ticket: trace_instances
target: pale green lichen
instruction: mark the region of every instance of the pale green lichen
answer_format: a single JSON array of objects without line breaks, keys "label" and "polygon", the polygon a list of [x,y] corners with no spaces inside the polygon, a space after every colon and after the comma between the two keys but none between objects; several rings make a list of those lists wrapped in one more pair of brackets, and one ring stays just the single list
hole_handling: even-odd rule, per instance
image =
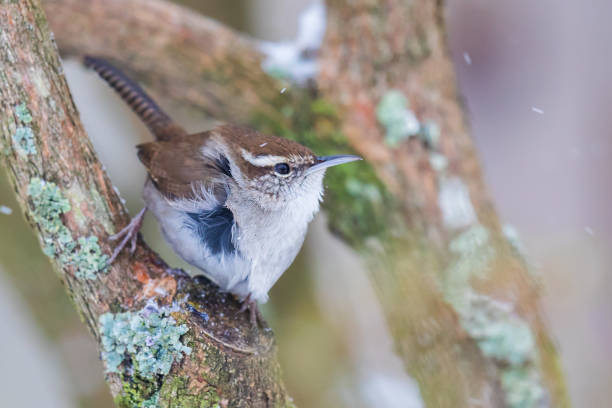
[{"label": "pale green lichen", "polygon": [[45,181],[36,177],[30,181],[27,191],[33,206],[31,213],[34,220],[41,228],[43,232],[43,252],[48,256],[52,257],[59,253],[74,250],[75,244],[69,231],[62,222],[61,215],[71,210],[70,202],[64,198],[60,190],[54,183]]},{"label": "pale green lichen", "polygon": [[158,405],[159,401],[159,393],[155,393],[152,397],[142,402],[142,408],[156,408],[160,405]]},{"label": "pale green lichen", "polygon": [[76,243],[73,239],[68,229],[62,224],[59,228],[57,232],[49,236],[43,237],[44,243],[43,252],[50,257],[58,256],[59,261],[65,264],[71,262],[71,254],[76,246]]},{"label": "pale green lichen", "polygon": [[45,181],[35,176],[29,183],[27,192],[32,201],[35,210],[34,214],[37,222],[41,223],[45,229],[54,231],[61,223],[57,222],[62,214],[70,211],[70,202],[64,198],[60,190],[55,183]]},{"label": "pale green lichen", "polygon": [[373,202],[378,202],[383,199],[380,191],[376,185],[365,183],[359,180],[351,178],[346,181],[346,188],[349,193],[350,194],[357,198],[363,198],[369,200]]},{"label": "pale green lichen", "polygon": [[191,348],[181,344],[180,337],[188,331],[187,325],[177,325],[167,309],[149,306],[137,312],[127,312],[115,314],[106,313],[99,317],[99,327],[103,349],[102,356],[106,364],[106,372],[120,373],[119,367],[128,357],[136,372],[144,378],[151,379],[156,375],[167,375],[175,360],[181,360],[184,354],[191,354]]},{"label": "pale green lichen", "polygon": [[77,269],[75,273],[75,277],[82,279],[96,279],[99,272],[107,271],[108,263],[108,256],[102,253],[98,243],[98,239],[95,235],[88,237],[80,237],[78,241],[80,248],[73,254],[73,261]]},{"label": "pale green lichen", "polygon": [[489,242],[489,231],[482,225],[476,224],[452,240],[449,245],[449,249],[454,256],[453,260],[445,273],[444,281],[444,292],[446,300],[453,305],[459,313],[466,309],[469,305],[465,296],[466,288],[469,288],[470,280],[475,277],[481,277],[488,271],[489,263],[495,256],[495,251]]},{"label": "pale green lichen", "polygon": [[468,256],[472,256],[480,252],[489,245],[489,231],[483,225],[477,224],[462,233],[452,240],[449,245],[449,248],[451,252],[461,257]]},{"label": "pale green lichen", "polygon": [[458,177],[454,176],[447,177],[443,176],[438,178],[439,189],[438,196],[438,206],[440,210],[444,224],[449,230],[457,230],[474,225],[477,221],[477,215],[472,203],[468,186]]},{"label": "pale green lichen", "polygon": [[18,119],[25,124],[29,124],[32,120],[32,116],[25,103],[21,103],[15,107],[15,113]]},{"label": "pale green lichen", "polygon": [[418,134],[421,127],[419,122],[414,113],[408,107],[408,103],[406,97],[398,90],[390,90],[383,96],[376,109],[376,113],[378,121],[385,127],[385,142],[392,147],[396,147],[403,141]]},{"label": "pale green lichen", "polygon": [[43,232],[43,252],[50,257],[57,257],[58,261],[65,265],[74,265],[76,269],[75,276],[82,279],[95,279],[99,273],[107,269],[108,256],[102,253],[96,236],[82,237],[75,241],[67,227],[62,222],[61,215],[71,210],[70,202],[64,197],[58,186],[54,183],[45,181],[39,178],[33,178],[29,183],[27,192],[32,202],[32,216],[34,220],[41,228]]},{"label": "pale green lichen", "polygon": [[462,327],[477,344],[483,355],[494,360],[498,365],[507,406],[511,408],[535,408],[540,406],[546,393],[539,375],[537,365],[537,348],[535,339],[529,324],[515,312],[511,304],[499,301],[485,295],[476,293],[471,286],[471,279],[485,276],[496,253],[490,242],[490,233],[483,225],[474,225],[451,241],[449,247],[453,260],[445,273],[444,284],[445,298],[457,312]]},{"label": "pale green lichen", "polygon": [[419,133],[419,136],[423,141],[428,146],[432,149],[437,149],[440,136],[440,128],[436,123],[432,122],[428,122],[421,125]]},{"label": "pale green lichen", "polygon": [[445,171],[448,166],[448,159],[443,155],[439,153],[435,152],[431,152],[429,156],[429,161],[431,166],[435,171],[439,173]]},{"label": "pale green lichen", "polygon": [[505,399],[506,405],[510,408],[533,408],[545,406],[546,396],[546,392],[542,385],[541,379],[536,370],[525,367],[510,367],[502,371],[501,382],[502,388],[505,393]]},{"label": "pale green lichen", "polygon": [[37,150],[36,149],[34,131],[27,125],[32,121],[32,117],[25,103],[15,106],[14,112],[18,120],[24,126],[18,126],[15,132],[12,136],[13,142],[18,153],[20,155],[24,157],[31,154],[36,154]]},{"label": "pale green lichen", "polygon": [[30,127],[18,127],[12,137],[14,143],[16,147],[17,152],[22,156],[26,156],[32,154],[37,154],[36,146],[34,140],[34,133]]},{"label": "pale green lichen", "polygon": [[467,296],[469,307],[461,312],[462,325],[472,338],[476,340],[484,355],[514,366],[521,365],[534,359],[536,354],[535,342],[529,325],[514,312],[510,304],[498,301],[484,295],[468,292]]},{"label": "pale green lichen", "polygon": [[516,314],[510,304],[497,301],[487,296],[468,291],[467,295],[469,307],[460,312],[461,325],[477,344],[483,355],[492,358],[498,365],[500,372],[502,390],[503,390],[507,408],[536,408],[542,406],[547,394],[538,371],[536,343],[530,327],[521,317]]}]

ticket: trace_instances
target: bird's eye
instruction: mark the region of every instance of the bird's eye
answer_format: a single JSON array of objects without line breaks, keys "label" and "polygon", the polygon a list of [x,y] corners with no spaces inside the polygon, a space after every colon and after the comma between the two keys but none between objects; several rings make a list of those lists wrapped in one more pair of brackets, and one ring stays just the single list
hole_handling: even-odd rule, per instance
[{"label": "bird's eye", "polygon": [[286,163],[277,163],[274,167],[275,174],[276,173],[280,175],[286,175],[290,173],[290,166]]}]

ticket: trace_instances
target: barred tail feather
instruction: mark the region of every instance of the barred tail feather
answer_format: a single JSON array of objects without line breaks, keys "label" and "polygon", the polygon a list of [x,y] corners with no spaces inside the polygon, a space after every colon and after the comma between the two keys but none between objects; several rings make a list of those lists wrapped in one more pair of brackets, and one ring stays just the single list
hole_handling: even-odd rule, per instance
[{"label": "barred tail feather", "polygon": [[96,71],[121,97],[128,105],[141,119],[153,134],[157,140],[168,140],[175,136],[182,135],[186,135],[186,131],[172,121],[172,120],[152,99],[140,86],[130,79],[117,68],[105,60],[97,57],[84,56],[84,65]]}]

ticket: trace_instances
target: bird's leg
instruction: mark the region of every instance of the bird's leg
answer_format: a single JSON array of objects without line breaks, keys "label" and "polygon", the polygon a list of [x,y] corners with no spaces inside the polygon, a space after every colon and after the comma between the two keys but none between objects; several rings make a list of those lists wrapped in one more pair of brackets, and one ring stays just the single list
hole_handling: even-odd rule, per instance
[{"label": "bird's leg", "polygon": [[135,252],[138,234],[143,222],[144,216],[147,209],[145,206],[130,222],[128,225],[116,234],[109,237],[109,240],[114,241],[124,237],[119,244],[114,250],[111,257],[107,263],[112,264],[119,254],[126,246],[130,241],[130,255]]},{"label": "bird's leg", "polygon": [[238,313],[244,313],[248,308],[250,321],[253,327],[257,327],[259,323],[263,328],[264,324],[264,320],[262,315],[255,300],[251,299],[251,293],[242,301],[242,305]]}]

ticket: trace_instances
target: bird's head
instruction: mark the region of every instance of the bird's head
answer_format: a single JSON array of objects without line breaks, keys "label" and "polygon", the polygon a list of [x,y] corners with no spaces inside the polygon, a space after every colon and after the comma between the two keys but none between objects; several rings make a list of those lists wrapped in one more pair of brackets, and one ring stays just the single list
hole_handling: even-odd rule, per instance
[{"label": "bird's head", "polygon": [[275,136],[267,135],[249,129],[226,125],[221,133],[227,154],[232,177],[241,193],[261,206],[271,210],[283,207],[290,203],[298,203],[303,200],[305,205],[314,201],[318,204],[322,194],[322,182],[326,169],[333,166],[362,159],[355,155],[317,156],[308,148],[296,142]]}]

